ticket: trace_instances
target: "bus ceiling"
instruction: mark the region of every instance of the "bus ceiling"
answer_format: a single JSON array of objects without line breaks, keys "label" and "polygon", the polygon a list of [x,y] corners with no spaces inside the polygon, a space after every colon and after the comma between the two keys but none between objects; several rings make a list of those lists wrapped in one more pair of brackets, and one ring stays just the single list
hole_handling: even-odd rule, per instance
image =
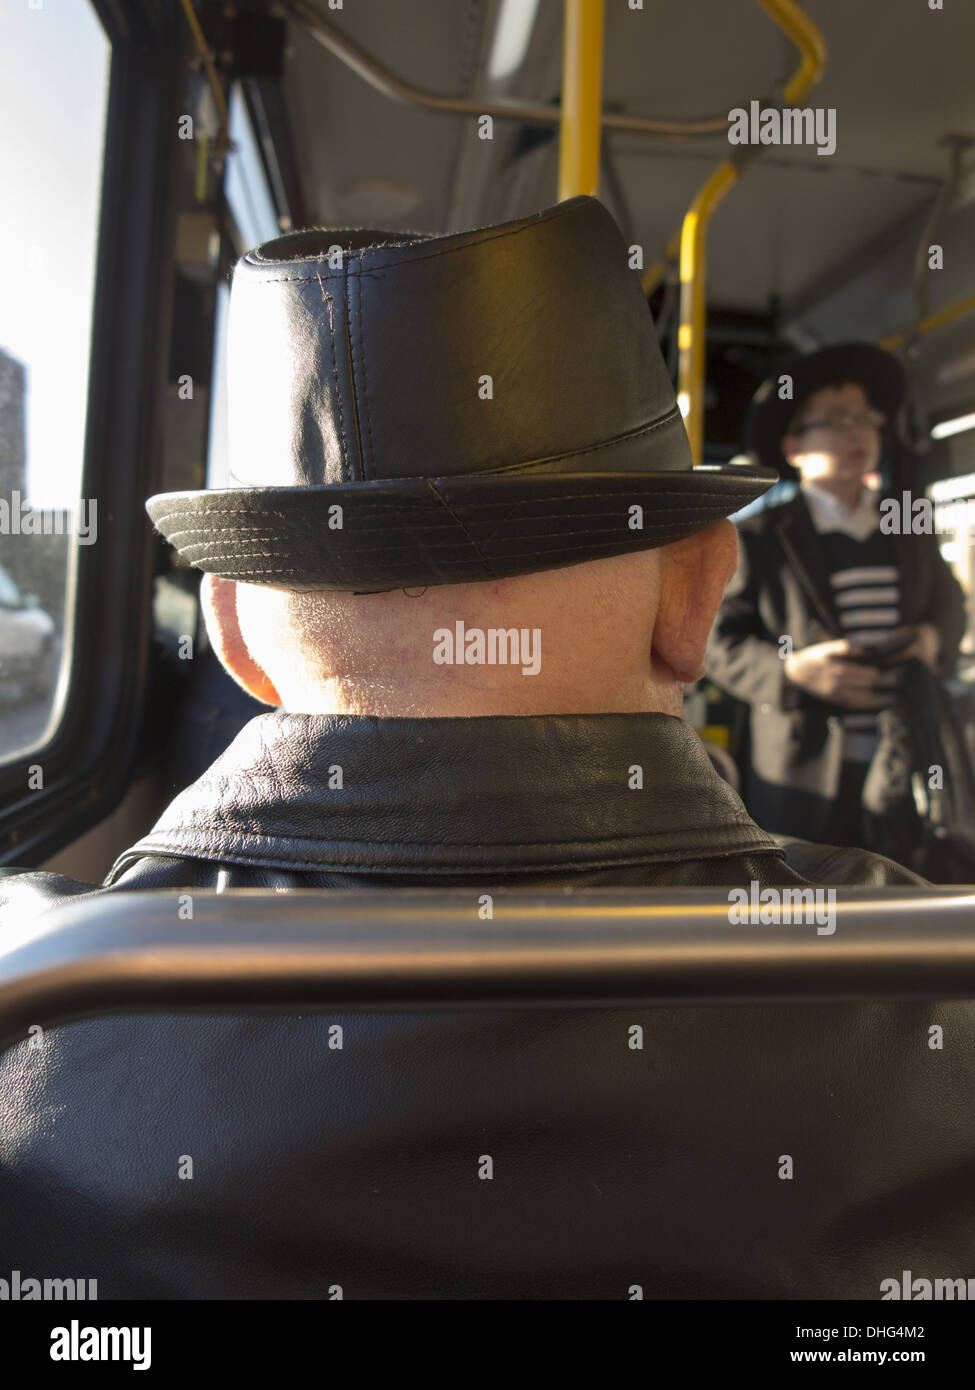
[{"label": "bus ceiling", "polygon": [[[608,154],[609,133],[697,151],[701,142],[729,132],[729,113],[670,117],[635,115],[604,99],[605,0],[563,0],[561,35],[561,98],[547,103],[497,94],[506,84],[489,83],[485,96],[455,95],[412,83],[394,73],[343,28],[325,19],[319,8],[305,0],[282,0],[276,10],[323,47],[360,83],[392,102],[422,112],[509,122],[550,139],[558,129],[558,199],[599,192],[601,154],[606,164],[606,185],[625,230],[629,218],[622,182]],[[674,299],[676,330],[674,337],[678,396],[695,462],[702,463],[707,319],[707,232],[712,215],[749,165],[764,155],[766,163],[778,163],[761,142],[734,145],[732,157],[722,160],[693,195],[678,228],[640,278],[647,297],[665,280]],[[763,101],[741,104],[761,107],[762,113],[790,111],[822,79],[826,63],[826,42],[818,26],[795,0],[756,0],[752,10],[760,8],[795,49],[799,60],[780,87],[771,79]],[[906,314],[877,327],[875,336],[894,351],[912,347],[927,334],[970,313],[971,294],[933,310],[920,293],[911,323],[905,325]],[[947,180],[884,171],[888,178],[924,185],[925,195],[941,193],[924,220],[925,233],[948,212],[956,184],[962,179],[961,154],[967,137],[955,137],[953,175]],[[224,144],[226,140],[226,104],[198,14],[204,11],[198,0],[180,0],[215,97]],[[700,45],[700,64],[688,76],[704,89],[711,85],[705,64],[716,60],[711,47],[720,46],[720,32],[714,23]],[[743,73],[742,84],[756,90],[757,31],[751,47],[739,50],[739,63],[752,56],[752,71]],[[781,317],[781,325],[794,325],[798,341],[803,337],[794,303],[809,299],[804,285]],[[528,28],[541,25],[538,9],[528,4],[522,17]],[[510,5],[488,7],[500,30]],[[452,193],[454,221],[464,224],[457,196]],[[367,30],[366,43],[378,37]]]},{"label": "bus ceiling", "polygon": [[[439,111],[515,119],[523,123],[560,124],[558,200],[598,192],[601,140],[603,129],[620,129],[651,136],[710,135],[728,130],[727,114],[688,121],[638,118],[602,110],[604,0],[564,0],[562,90],[559,109],[509,101],[489,103],[425,92],[396,78],[328,23],[304,0],[285,0],[285,9],[305,24],[314,37],[353,71],[391,99],[411,102]],[[680,306],[678,396],[695,463],[701,462],[703,417],[706,293],[706,231],[710,216],[738,178],[739,172],[763,147],[744,147],[734,161],[722,162],[698,192],[663,256],[642,277],[648,295],[666,271],[665,262],[680,253]],[[800,62],[780,93],[783,106],[799,101],[819,79],[826,63],[826,46],[818,28],[793,0],[756,0],[799,50]]]}]

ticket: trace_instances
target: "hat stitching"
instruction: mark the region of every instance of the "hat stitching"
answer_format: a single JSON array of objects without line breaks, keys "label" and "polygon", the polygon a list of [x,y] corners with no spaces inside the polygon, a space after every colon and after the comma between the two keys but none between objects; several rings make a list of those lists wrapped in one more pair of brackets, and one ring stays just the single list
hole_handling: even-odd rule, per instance
[{"label": "hat stitching", "polygon": [[369,464],[363,456],[363,479],[370,478],[370,469],[372,470],[371,477],[375,478],[374,463],[376,457],[372,431],[368,392],[367,369],[365,351],[365,338],[362,327],[362,291],[357,276],[347,276],[347,284],[356,283],[356,315],[358,327],[358,348],[361,367],[363,400],[364,417],[369,446]]},{"label": "hat stitching", "polygon": [[[682,517],[691,520],[704,513],[712,513],[713,507],[689,507],[671,509],[663,520],[646,523],[640,530],[650,532],[668,529],[675,524],[681,524]],[[201,543],[186,537],[209,537],[209,528],[172,529],[168,535],[170,543],[185,551]],[[248,543],[277,543],[290,540],[296,527],[287,527],[280,530],[248,537]],[[575,531],[567,530],[560,532],[565,536],[577,534],[592,535],[616,529],[607,527],[586,527]],[[525,520],[531,521],[541,521],[569,519],[564,512],[538,514]],[[356,535],[356,546],[361,549],[398,551],[403,548],[400,544],[364,547],[359,544],[364,532]],[[463,531],[472,547],[477,548],[477,544],[460,519],[451,513],[451,518],[459,529]],[[321,529],[312,523],[300,523],[300,528],[307,532],[314,530],[316,535],[321,535]],[[234,540],[227,540],[227,544],[236,548]],[[532,538],[530,533],[524,535],[525,540]],[[260,528],[247,528],[253,531]]]},{"label": "hat stitching", "polygon": [[[227,563],[238,573],[263,571],[237,571],[237,564],[258,559],[282,559],[280,549],[229,554],[219,553],[191,556],[192,544],[183,549],[184,557],[196,566],[217,562]],[[582,546],[571,546],[561,543],[551,550],[533,549],[526,551],[498,550],[492,561],[480,555],[472,545],[477,562],[487,567],[501,559],[568,552],[591,548],[589,544]],[[666,535],[696,524],[696,518],[687,518],[670,526],[649,528],[640,533],[629,533],[625,538],[628,546],[632,537],[635,543],[640,537]],[[383,546],[356,550],[356,555],[369,555],[376,557],[398,548]],[[464,542],[455,540],[446,542],[437,548],[437,554],[442,557],[447,550],[464,549]],[[611,547],[624,539],[623,533],[616,532],[616,540],[598,541],[592,540],[592,546]],[[572,531],[565,535],[583,535],[590,539],[600,532]],[[280,569],[284,573],[300,573],[297,568]],[[517,537],[517,539],[539,539],[536,537]],[[273,572],[280,567],[273,567],[266,572]],[[320,560],[322,556],[315,556],[313,560]]]},{"label": "hat stitching", "polygon": [[[495,558],[506,562],[514,559],[548,557],[582,551],[591,554],[594,549],[612,548],[619,545],[620,541],[605,541],[576,546],[561,545],[547,550],[512,551],[506,550]],[[283,569],[278,567],[246,570],[231,566],[233,573],[241,575],[261,574],[292,575],[302,575],[308,572],[307,562],[302,568]],[[195,566],[201,566],[210,562],[233,560],[233,556],[214,554],[195,557],[192,562]],[[275,558],[277,551],[260,551],[253,554],[235,557],[239,559]],[[477,552],[476,547],[472,547],[479,562],[490,570],[491,563]],[[373,547],[377,552],[383,550],[401,551],[402,547]],[[388,577],[383,575],[363,576],[367,582]],[[693,518],[675,525],[686,526],[695,523]],[[654,530],[670,531],[671,527],[655,527]],[[492,573],[487,577],[494,578],[502,577]],[[647,536],[646,528],[639,536]],[[584,532],[574,532],[569,534],[589,534]]]},{"label": "hat stitching", "polygon": [[[320,523],[306,518],[294,517],[293,522],[287,518],[281,518],[282,527],[272,535],[258,536],[253,539],[275,539],[287,534],[297,527],[309,531],[313,530],[318,534],[322,529]],[[210,525],[171,530],[170,536],[207,535],[210,531]],[[427,530],[434,528],[443,529],[448,523],[445,519],[432,517],[425,522],[418,519],[412,524]],[[250,526],[235,524],[235,531],[259,532],[273,529],[269,518],[261,525]],[[172,513],[155,524],[160,527],[162,522],[173,517],[179,517],[179,513]],[[214,520],[233,514],[220,512],[214,516]]]},{"label": "hat stitching", "polygon": [[[690,524],[699,513],[694,512],[682,517],[673,512],[665,521],[651,523],[640,530],[648,532],[657,532],[671,529],[676,525]],[[595,536],[601,533],[621,535],[619,526],[607,527],[586,527],[560,531],[560,538],[578,535]],[[236,548],[224,555],[215,552],[200,559],[230,558],[249,559],[275,552],[257,551],[249,554]],[[357,538],[356,549],[358,553],[381,553],[385,551],[401,551],[402,545],[360,545]],[[250,537],[250,543],[280,542],[289,538],[284,532],[268,535]],[[519,540],[545,539],[549,533],[545,531],[537,533],[519,532]],[[179,548],[186,553],[204,542],[188,540],[182,540]],[[457,524],[474,550],[478,549],[478,544],[458,519]],[[205,535],[204,532],[177,532],[171,536]],[[440,545],[460,544],[446,539]],[[479,557],[487,564],[487,558],[478,551]]]},{"label": "hat stitching", "polygon": [[[194,549],[214,542],[205,530],[171,531],[167,538],[192,564],[199,564],[209,560],[246,559],[279,555],[282,547],[294,539],[294,532],[286,530],[247,538],[248,545],[268,544],[277,547],[272,551],[245,551],[236,546],[229,552],[212,552],[207,555],[192,555]],[[664,520],[645,524],[635,536],[663,534],[677,527],[694,524],[701,516],[715,516],[714,507],[674,509]],[[621,534],[618,527],[584,527],[562,530],[559,538],[579,535],[594,537],[601,533]],[[354,545],[358,553],[401,553],[403,544],[380,545],[364,545],[358,536]],[[463,524],[455,518],[457,527],[483,564],[491,563]],[[439,550],[461,543],[449,540],[449,533],[432,538],[427,537],[426,543]],[[534,533],[518,531],[518,539],[529,540],[548,536],[546,532]],[[529,518],[533,521],[563,520],[563,513]],[[497,527],[482,544],[490,541],[497,532]]]},{"label": "hat stitching", "polygon": [[[654,501],[671,498],[688,502],[688,510],[709,510],[709,508],[699,508],[689,501],[689,497],[715,499],[723,502],[728,499],[731,489],[718,491],[696,491],[690,495],[682,491],[640,491],[639,483],[634,483],[631,489],[634,495],[647,497]],[[600,491],[591,493],[553,494],[523,500],[534,502],[593,500],[606,499],[610,494]],[[270,517],[277,517],[289,527],[297,523],[309,527],[318,525],[305,517],[292,516],[284,512],[267,512],[262,519],[266,527]],[[215,507],[212,514],[213,519],[237,515],[256,516],[255,508]],[[465,506],[477,509],[511,505],[509,498],[504,500],[466,501]],[[153,523],[158,527],[168,520],[185,518],[182,509],[161,514]],[[555,519],[565,512],[542,513],[538,519]],[[205,533],[209,528],[200,527],[173,534]],[[385,509],[395,511],[400,510],[407,516],[408,509],[396,507],[395,503],[387,503]],[[757,483],[761,480],[749,479],[747,481]],[[620,496],[625,495],[624,489],[620,488]],[[202,503],[206,506],[206,493]]]},{"label": "hat stitching", "polygon": [[427,486],[462,531],[481,563],[491,569],[490,563],[482,553],[478,544],[470,534],[461,518],[457,516],[453,509],[437,488],[433,480],[427,479]]},{"label": "hat stitching", "polygon": [[352,323],[352,307],[351,303],[352,285],[348,274],[343,275],[343,285],[349,377],[352,387],[352,413],[355,424],[358,459],[357,471],[359,475],[357,481],[364,481],[366,477],[366,464],[360,403],[360,394],[357,383],[356,364],[356,339]]},{"label": "hat stitching", "polygon": [[351,481],[351,472],[348,451],[348,442],[342,407],[342,397],[337,368],[333,297],[326,291],[322,278],[318,276],[318,283],[327,312],[330,332],[332,373],[335,385],[335,391],[342,445],[343,458],[342,465],[344,481]]},{"label": "hat stitching", "polygon": [[[649,532],[665,530],[692,521],[699,514],[699,510],[675,509],[663,520],[646,524],[641,530]],[[620,535],[620,528],[618,524],[613,526],[587,526],[559,531],[559,538],[577,535],[594,536],[601,533]],[[356,552],[380,552],[386,550],[398,551],[402,549],[402,545],[362,545],[363,533],[356,533],[355,542]],[[291,534],[289,530],[264,535],[249,537],[247,543],[279,542],[288,540]],[[519,539],[528,540],[546,538],[551,534],[547,531],[532,533],[519,530]],[[223,558],[253,558],[240,550],[231,539],[225,543],[234,548]],[[478,543],[458,518],[452,518],[473,547],[477,548]],[[204,530],[170,532],[173,538],[194,535],[205,537],[209,534]],[[206,541],[183,540],[179,543],[182,550],[187,551]],[[531,521],[557,520],[561,514],[548,517],[530,517]],[[488,543],[492,537],[481,538],[480,545]],[[446,537],[441,544],[452,544]],[[321,534],[319,527],[315,534]]]},{"label": "hat stitching", "polygon": [[[669,532],[678,527],[696,524],[696,514],[643,528],[640,533],[621,531],[619,527],[580,528],[561,532],[558,538],[560,548],[567,548],[561,543],[563,537],[579,536],[594,537],[603,534],[636,539],[638,535]],[[280,557],[280,547],[270,551],[257,550],[248,552],[235,549],[229,552],[215,552],[193,557],[193,563],[209,562],[214,560],[245,561],[260,558]],[[395,545],[356,545],[355,554],[378,555],[387,552],[401,552],[404,547]],[[204,541],[185,541],[178,547],[186,558],[198,547],[205,545]],[[526,541],[549,538],[547,532],[519,534],[511,539]],[[445,539],[437,545],[438,551],[460,547],[464,541]],[[476,544],[465,530],[463,535],[483,563],[490,564],[490,560],[478,551]],[[289,538],[280,536],[253,537],[254,543],[279,542]]]}]

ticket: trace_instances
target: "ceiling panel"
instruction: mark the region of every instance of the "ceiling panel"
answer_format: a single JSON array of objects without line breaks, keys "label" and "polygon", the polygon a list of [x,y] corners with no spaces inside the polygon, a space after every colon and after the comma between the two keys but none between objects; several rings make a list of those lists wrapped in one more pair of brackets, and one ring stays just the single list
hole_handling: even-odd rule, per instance
[{"label": "ceiling panel", "polygon": [[[943,11],[931,11],[925,0],[807,0],[805,8],[822,30],[830,53],[825,78],[808,101],[836,108],[837,148],[825,158],[809,148],[771,148],[744,175],[714,216],[709,239],[709,292],[712,302],[764,312],[773,295],[788,303],[836,273],[876,236],[923,216],[948,165],[938,138],[950,131],[975,132],[975,0],[947,0]],[[524,131],[499,121],[494,142],[479,142],[472,118],[437,114],[388,102],[294,25],[291,30],[287,90],[315,220],[443,230],[476,225],[544,207],[555,200],[555,147],[525,149]],[[651,116],[715,115],[771,92],[796,65],[795,50],[754,0],[646,0],[644,11],[632,11],[625,0],[606,0],[605,106]],[[331,12],[318,0],[321,14],[404,80],[444,93],[489,94],[485,63],[497,20],[499,0],[359,0]],[[680,144],[613,135],[612,148],[632,233],[651,259],[677,226],[695,191],[730,148],[723,137]],[[533,101],[550,101],[559,94],[561,0],[542,0],[524,66],[502,90]],[[612,186],[604,179],[601,196],[613,208]]]},{"label": "ceiling panel", "polygon": [[[303,24],[290,23],[285,84],[312,220],[321,225],[370,225],[438,229],[443,223],[458,145],[469,122],[392,101],[371,88],[310,36]],[[416,86],[459,96],[468,91],[481,45],[485,6],[482,0],[422,0],[409,4],[387,0],[356,0],[336,12],[317,5],[323,19],[389,69]]]}]

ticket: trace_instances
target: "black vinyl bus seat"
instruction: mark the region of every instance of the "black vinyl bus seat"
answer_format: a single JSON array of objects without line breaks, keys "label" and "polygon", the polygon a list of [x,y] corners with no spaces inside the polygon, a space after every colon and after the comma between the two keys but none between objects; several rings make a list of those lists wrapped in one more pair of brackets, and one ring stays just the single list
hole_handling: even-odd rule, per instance
[{"label": "black vinyl bus seat", "polygon": [[975,1276],[975,893],[901,888],[837,891],[834,933],[809,925],[733,925],[726,890],[494,891],[491,919],[468,890],[225,892],[184,893],[112,893],[76,901],[4,933],[0,971],[0,1275],[98,1279],[98,1298],[876,1298],[906,1271],[930,1279]]}]

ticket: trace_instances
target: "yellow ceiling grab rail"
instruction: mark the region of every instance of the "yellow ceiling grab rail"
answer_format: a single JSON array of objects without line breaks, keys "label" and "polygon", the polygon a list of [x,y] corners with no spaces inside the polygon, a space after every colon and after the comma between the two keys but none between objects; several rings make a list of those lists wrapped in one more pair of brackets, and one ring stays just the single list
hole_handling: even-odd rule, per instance
[{"label": "yellow ceiling grab rail", "polygon": [[[825,66],[827,54],[825,41],[815,25],[793,0],[756,0],[799,49],[801,57],[799,66],[793,73],[783,89],[783,104],[787,105],[800,99],[819,79]],[[651,264],[643,274],[641,284],[648,297],[665,276],[668,264],[676,260],[680,251],[681,233],[678,229],[667,243],[662,257]],[[699,196],[704,193],[706,185]]]},{"label": "yellow ceiling grab rail", "polygon": [[[604,0],[564,0],[563,63],[559,163],[559,201],[581,194],[598,195],[604,24]],[[729,160],[718,167],[697,194],[683,220],[681,231],[668,244],[665,255],[672,256],[679,248],[681,293],[680,304],[678,394],[695,464],[701,461],[703,425],[703,399],[706,309],[706,230],[711,214],[738,178],[738,166]],[[760,5],[798,47],[802,60],[782,91],[785,104],[797,101],[820,77],[826,58],[825,44],[817,28],[793,0],[757,0]],[[659,261],[642,277],[645,289],[661,267]]]},{"label": "yellow ceiling grab rail", "polygon": [[[934,313],[919,321],[913,331],[918,336],[923,336],[968,315],[975,313],[975,294],[971,294]],[[892,353],[904,346],[911,334],[912,329],[907,329],[895,333],[881,340],[878,346]]]},{"label": "yellow ceiling grab rail", "polygon": [[803,98],[819,80],[825,67],[827,56],[825,40],[817,27],[794,0],[757,0],[770,17],[799,48],[801,56],[800,66],[792,75],[783,90],[783,103],[789,105]]},{"label": "yellow ceiling grab rail", "polygon": [[[684,218],[680,235],[680,320],[678,332],[678,399],[690,443],[693,462],[697,466],[702,460],[706,329],[706,231],[711,214],[738,179],[739,170],[730,160],[719,166],[698,192]],[[787,105],[799,100],[819,80],[826,60],[825,43],[817,28],[793,0],[758,0],[759,4],[796,44],[802,60],[783,90],[783,102]]]}]

